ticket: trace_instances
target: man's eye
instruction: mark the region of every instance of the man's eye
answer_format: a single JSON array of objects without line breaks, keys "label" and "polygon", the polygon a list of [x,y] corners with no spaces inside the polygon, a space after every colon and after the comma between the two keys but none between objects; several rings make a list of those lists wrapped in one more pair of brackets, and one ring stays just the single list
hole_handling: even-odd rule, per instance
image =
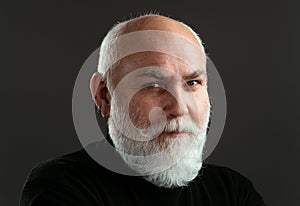
[{"label": "man's eye", "polygon": [[143,88],[158,88],[162,86],[158,83],[156,82],[151,82],[146,84],[145,85],[144,83]]},{"label": "man's eye", "polygon": [[192,80],[187,82],[183,85],[186,87],[192,87],[197,85],[201,85],[203,83],[199,80]]}]

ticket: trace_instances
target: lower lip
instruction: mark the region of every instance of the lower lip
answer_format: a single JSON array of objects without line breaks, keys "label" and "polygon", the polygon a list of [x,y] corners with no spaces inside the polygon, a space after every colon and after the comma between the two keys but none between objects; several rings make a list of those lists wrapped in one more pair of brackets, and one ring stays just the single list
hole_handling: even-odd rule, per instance
[{"label": "lower lip", "polygon": [[177,137],[185,135],[187,135],[187,133],[181,132],[169,132],[167,133],[163,133],[166,135],[170,137]]}]

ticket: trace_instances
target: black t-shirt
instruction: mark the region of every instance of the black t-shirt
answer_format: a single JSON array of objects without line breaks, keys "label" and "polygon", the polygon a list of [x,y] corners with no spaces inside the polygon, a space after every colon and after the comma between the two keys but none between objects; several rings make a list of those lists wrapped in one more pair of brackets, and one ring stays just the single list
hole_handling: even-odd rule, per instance
[{"label": "black t-shirt", "polygon": [[261,206],[265,205],[261,197],[256,191],[250,181],[237,172],[225,167],[204,164],[197,177],[186,186],[180,188],[170,189],[158,187],[138,176],[129,176],[116,173],[109,170],[101,166],[88,155],[84,149],[40,164],[33,169],[26,182],[22,194],[20,204],[22,206],[109,206],[156,206],[160,205],[167,206],[177,206],[181,205],[190,206]]}]

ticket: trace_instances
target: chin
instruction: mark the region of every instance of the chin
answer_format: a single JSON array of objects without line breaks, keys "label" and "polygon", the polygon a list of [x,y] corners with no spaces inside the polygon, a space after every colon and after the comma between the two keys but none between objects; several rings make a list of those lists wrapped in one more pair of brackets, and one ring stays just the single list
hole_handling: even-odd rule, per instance
[{"label": "chin", "polygon": [[186,156],[170,167],[160,172],[156,173],[146,176],[143,178],[155,185],[160,187],[171,188],[176,188],[180,187],[187,186],[189,182],[193,180],[197,176],[199,172],[202,167],[202,162],[201,158],[202,157],[193,159],[193,158]]}]

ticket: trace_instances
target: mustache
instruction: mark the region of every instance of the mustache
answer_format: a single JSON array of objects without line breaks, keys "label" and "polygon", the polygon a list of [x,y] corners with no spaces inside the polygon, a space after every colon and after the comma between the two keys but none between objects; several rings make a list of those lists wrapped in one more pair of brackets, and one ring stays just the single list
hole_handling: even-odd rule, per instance
[{"label": "mustache", "polygon": [[192,121],[188,120],[176,119],[171,119],[173,120],[169,120],[165,125],[163,123],[159,123],[153,124],[147,129],[142,132],[141,135],[146,138],[153,138],[158,136],[163,133],[168,133],[172,132],[181,133],[188,133],[192,135],[196,135],[200,133],[202,130],[197,124]]},{"label": "mustache", "polygon": [[166,125],[163,131],[164,133],[173,132],[194,133],[192,134],[197,133],[197,132],[200,128],[193,122],[191,121],[187,121],[179,120],[174,119],[174,120],[169,121]]}]

